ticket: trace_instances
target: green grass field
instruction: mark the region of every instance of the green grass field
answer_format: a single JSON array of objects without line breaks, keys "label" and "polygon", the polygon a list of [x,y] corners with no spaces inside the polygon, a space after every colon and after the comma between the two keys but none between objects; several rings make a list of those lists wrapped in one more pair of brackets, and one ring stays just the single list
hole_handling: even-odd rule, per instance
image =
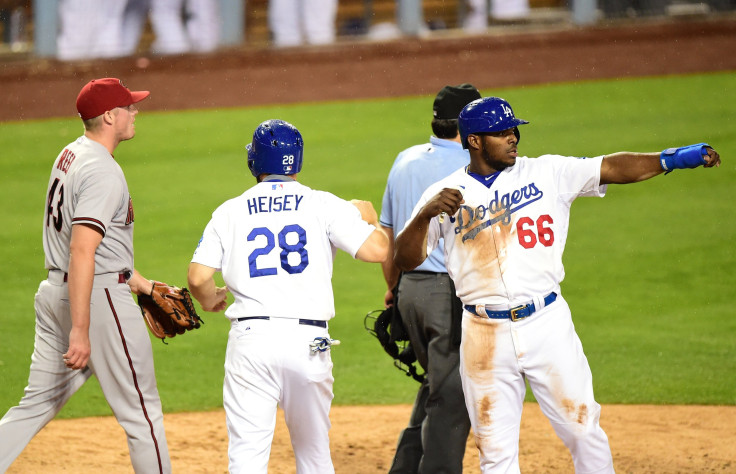
[{"label": "green grass field", "polygon": [[[601,403],[736,404],[736,322],[733,299],[736,294],[736,221],[734,212],[736,167],[736,72],[714,74],[591,82],[483,91],[485,95],[500,95],[511,102],[517,115],[532,122],[522,128],[521,154],[532,156],[548,153],[590,156],[618,151],[656,151],[706,140],[720,152],[724,164],[717,170],[683,170],[636,185],[611,186],[605,199],[580,199],[574,204],[565,258],[566,276],[563,287],[593,372],[597,398]],[[294,122],[305,138],[305,165],[299,181],[342,197],[368,199],[379,209],[387,174],[398,151],[429,139],[432,96],[393,99],[285,106],[158,113],[142,111],[136,122],[139,136],[117,148],[116,156],[126,173],[136,211],[136,268],[147,277],[184,285],[188,262],[211,213],[220,203],[254,184],[245,163],[244,147],[258,123],[272,117]],[[34,336],[33,294],[45,275],[40,230],[49,168],[59,149],[83,132],[78,118],[0,124],[1,223],[0,273],[3,308],[0,342],[0,414],[19,401],[26,383]],[[363,329],[363,315],[382,306],[384,286],[379,266],[356,262],[339,253],[334,273],[337,316],[331,323],[331,334],[343,342],[333,350],[336,405],[412,403],[418,384],[395,369],[375,339]],[[221,406],[223,366],[228,324],[223,314],[203,313],[205,327],[165,344],[153,341],[160,394],[166,412],[207,410]],[[111,414],[96,382],[92,379],[61,412],[63,417]]]}]

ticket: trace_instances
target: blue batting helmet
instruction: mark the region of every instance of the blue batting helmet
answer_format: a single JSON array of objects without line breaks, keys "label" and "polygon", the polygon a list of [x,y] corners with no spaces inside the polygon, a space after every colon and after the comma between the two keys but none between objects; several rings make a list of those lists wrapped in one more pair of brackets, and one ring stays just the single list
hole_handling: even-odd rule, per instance
[{"label": "blue batting helmet", "polygon": [[501,98],[495,97],[486,97],[474,101],[465,106],[461,112],[458,119],[458,126],[462,142],[463,148],[468,148],[467,137],[471,134],[476,133],[497,132],[513,128],[517,139],[520,140],[520,134],[517,127],[523,124],[528,124],[529,122],[515,117],[513,110],[507,101]]},{"label": "blue batting helmet", "polygon": [[303,139],[298,129],[289,123],[281,120],[268,120],[261,123],[254,132],[252,142],[246,146],[248,166],[252,174],[257,177],[261,174],[289,175],[298,173],[301,169],[303,157]]}]

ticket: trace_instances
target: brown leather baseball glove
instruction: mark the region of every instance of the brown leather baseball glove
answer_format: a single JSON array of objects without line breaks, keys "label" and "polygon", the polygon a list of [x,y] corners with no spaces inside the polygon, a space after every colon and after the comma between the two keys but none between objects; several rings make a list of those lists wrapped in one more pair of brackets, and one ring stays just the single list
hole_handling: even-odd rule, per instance
[{"label": "brown leather baseball glove", "polygon": [[198,329],[203,322],[196,312],[188,289],[170,286],[165,283],[154,281],[151,295],[140,294],[137,299],[144,319],[153,335],[165,342],[165,338],[172,338],[189,330]]}]

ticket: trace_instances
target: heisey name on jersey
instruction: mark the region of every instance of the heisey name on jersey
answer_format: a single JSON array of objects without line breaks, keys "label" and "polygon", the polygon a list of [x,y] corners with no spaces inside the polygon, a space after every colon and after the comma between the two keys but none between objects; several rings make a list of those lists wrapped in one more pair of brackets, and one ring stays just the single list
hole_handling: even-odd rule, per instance
[{"label": "heisey name on jersey", "polygon": [[248,207],[248,211],[250,215],[258,213],[272,212],[293,211],[297,211],[303,197],[302,195],[294,194],[287,194],[285,195],[273,197],[269,196],[261,196],[247,200]]},{"label": "heisey name on jersey", "polygon": [[[511,215],[526,206],[541,199],[544,194],[533,182],[516,190],[499,196],[499,191],[495,190],[494,196],[489,202],[488,207],[482,204],[475,208],[465,205],[461,205],[456,218],[452,216],[451,223],[458,221],[454,230],[457,235],[466,230],[466,234],[462,238],[463,242],[469,239],[474,239],[477,234],[484,229],[500,221],[507,226],[511,221]],[[489,218],[484,222],[480,222],[488,216]],[[474,226],[477,221],[481,223]]]}]

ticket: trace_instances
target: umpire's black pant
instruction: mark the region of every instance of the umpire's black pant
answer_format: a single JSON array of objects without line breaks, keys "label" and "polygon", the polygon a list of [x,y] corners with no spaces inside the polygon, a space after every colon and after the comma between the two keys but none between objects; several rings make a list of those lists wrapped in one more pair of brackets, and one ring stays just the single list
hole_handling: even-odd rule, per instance
[{"label": "umpire's black pant", "polygon": [[408,427],[401,432],[393,463],[389,472],[393,474],[440,473],[460,473],[470,427],[470,423],[464,400],[459,369],[459,332],[453,329],[453,310],[459,307],[452,282],[447,273],[410,272],[402,275],[398,293],[398,307],[419,363],[428,375],[418,391]]}]

